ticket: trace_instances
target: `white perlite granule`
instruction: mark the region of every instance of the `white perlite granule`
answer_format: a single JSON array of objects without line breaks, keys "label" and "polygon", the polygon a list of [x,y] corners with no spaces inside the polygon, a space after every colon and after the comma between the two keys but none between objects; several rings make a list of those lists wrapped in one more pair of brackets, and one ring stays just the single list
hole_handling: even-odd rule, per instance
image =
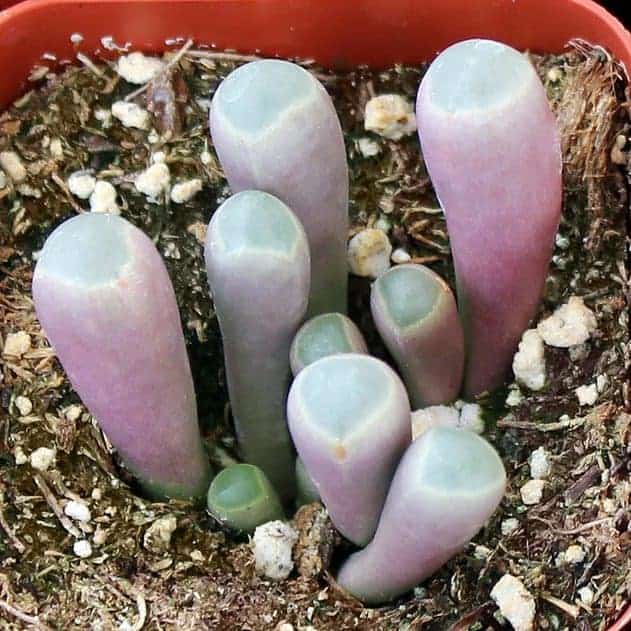
[{"label": "white perlite granule", "polygon": [[362,137],[356,141],[358,149],[363,157],[372,157],[378,155],[381,150],[380,146],[378,142],[371,138],[366,137]]},{"label": "white perlite granule", "polygon": [[171,200],[175,203],[181,204],[190,201],[198,192],[202,190],[202,180],[198,178],[176,183],[171,190]]},{"label": "white perlite granule", "polygon": [[412,412],[411,418],[412,428],[412,438],[415,439],[433,427],[457,427],[459,422],[459,411],[450,406],[440,405],[420,409]]},{"label": "white perlite granule", "polygon": [[553,314],[539,323],[537,330],[546,344],[557,347],[566,348],[582,344],[588,340],[591,334],[597,327],[597,321],[594,314],[584,303],[582,297],[572,296],[567,303],[557,308]]},{"label": "white perlite granule", "polygon": [[491,592],[491,597],[497,604],[501,613],[509,622],[515,631],[531,631],[534,627],[534,621],[536,610],[536,606],[534,598],[526,588],[521,580],[509,574],[505,574],[495,585]]},{"label": "white perlite granule", "polygon": [[20,358],[31,349],[31,338],[29,334],[24,331],[17,331],[19,332],[9,333],[6,337],[2,353],[5,357]]},{"label": "white perlite granule", "polygon": [[20,395],[15,398],[14,404],[20,413],[21,416],[26,416],[30,414],[33,408],[32,403],[29,398],[24,396]]},{"label": "white perlite granule", "polygon": [[543,446],[542,446],[532,452],[529,459],[530,472],[533,479],[544,479],[548,477],[551,471],[551,464],[549,459],[550,455]]},{"label": "white perlite granule", "polygon": [[575,389],[575,393],[577,397],[580,406],[588,406],[593,405],[596,401],[598,397],[598,390],[596,384],[590,384],[581,386]]},{"label": "white perlite granule", "polygon": [[509,536],[516,531],[519,527],[519,523],[518,519],[514,518],[507,518],[501,522],[501,533],[505,536]]},{"label": "white perlite granule", "polygon": [[112,115],[120,121],[124,127],[146,130],[149,126],[150,120],[150,116],[148,111],[134,103],[122,101],[118,101],[112,104],[111,111]]},{"label": "white perlite granule", "polygon": [[278,520],[276,521],[268,522],[256,528],[252,542],[256,571],[269,578],[275,580],[282,580],[288,577],[294,566],[292,558],[292,549],[298,539],[298,532],[284,522]]},{"label": "white perlite granule", "polygon": [[543,490],[545,483],[542,479],[534,479],[526,483],[521,487],[520,492],[522,500],[525,505],[532,505],[537,504],[541,501],[543,494]]},{"label": "white perlite granule", "polygon": [[517,381],[532,390],[536,391],[542,389],[545,384],[546,376],[545,366],[544,347],[543,341],[536,329],[524,331],[517,352],[514,357],[512,366],[515,377]]},{"label": "white perlite granule", "polygon": [[30,454],[29,461],[33,468],[41,471],[45,471],[51,467],[55,461],[56,455],[56,450],[44,447],[40,447]]},{"label": "white perlite granule", "polygon": [[0,153],[0,165],[8,177],[15,183],[19,183],[25,180],[27,176],[27,171],[20,156],[15,151],[4,151]]},{"label": "white perlite granule", "polygon": [[75,555],[81,558],[87,558],[91,556],[92,552],[91,544],[86,540],[79,540],[74,543],[73,547],[73,551]]},{"label": "white perlite granule", "polygon": [[116,69],[118,74],[129,83],[138,84],[143,84],[148,82],[155,78],[164,68],[165,64],[161,59],[153,57],[146,57],[142,52],[134,52],[128,55],[121,56],[117,62]]},{"label": "white perlite granule", "polygon": [[69,517],[75,520],[82,522],[88,522],[91,518],[91,514],[90,510],[86,504],[82,502],[74,500],[70,500],[64,507],[64,513]]},{"label": "white perlite granule", "polygon": [[363,277],[377,278],[391,267],[390,259],[392,252],[392,246],[386,233],[379,229],[370,228],[360,231],[349,241],[347,257],[349,266],[353,274]]},{"label": "white perlite granule", "polygon": [[137,190],[147,196],[150,201],[157,201],[162,194],[169,188],[170,182],[170,172],[168,167],[165,163],[159,162],[153,164],[137,176],[134,183]]},{"label": "white perlite granule", "polygon": [[393,251],[391,258],[392,262],[396,264],[403,264],[408,262],[411,260],[411,256],[404,248],[398,248]]},{"label": "white perlite granule", "polygon": [[89,200],[91,212],[100,213],[120,214],[120,209],[116,201],[117,193],[113,185],[108,182],[102,181],[97,181]]},{"label": "white perlite granule", "polygon": [[68,187],[72,194],[81,199],[88,199],[94,190],[96,183],[96,179],[90,174],[82,171],[78,171],[73,173],[68,177],[67,182]]},{"label": "white perlite granule", "polygon": [[364,126],[366,130],[374,132],[388,139],[397,140],[416,131],[417,127],[412,103],[400,95],[394,94],[385,94],[371,98],[366,105],[364,115]]}]

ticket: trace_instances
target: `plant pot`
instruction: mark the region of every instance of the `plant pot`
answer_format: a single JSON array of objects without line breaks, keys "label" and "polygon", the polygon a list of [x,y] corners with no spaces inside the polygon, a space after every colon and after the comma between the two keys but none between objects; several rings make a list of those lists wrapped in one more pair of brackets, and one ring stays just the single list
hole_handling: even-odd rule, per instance
[{"label": "plant pot", "polygon": [[480,36],[501,40],[519,49],[528,49],[538,52],[561,52],[570,39],[580,38],[608,49],[631,69],[631,36],[619,21],[591,0],[521,0],[489,0],[485,2],[462,0],[367,0],[360,2],[337,2],[333,0],[184,0],[102,0],[97,2],[72,0],[28,0],[0,14],[0,77],[0,107],[10,102],[24,87],[29,70],[46,53],[52,53],[59,59],[73,59],[76,51],[70,40],[71,33],[80,33],[84,38],[79,49],[88,54],[102,47],[100,37],[111,34],[118,43],[131,42],[134,49],[162,50],[166,38],[183,36],[221,48],[232,48],[244,52],[258,51],[271,56],[314,58],[324,66],[347,67],[362,64],[384,68],[395,63],[415,63],[433,58],[439,51],[457,40]]},{"label": "plant pot", "polygon": [[[613,17],[591,0],[485,0],[364,0],[353,2],[330,0],[29,0],[0,12],[0,108],[5,106],[27,88],[26,78],[33,65],[43,63],[42,54],[53,54],[59,61],[75,59],[77,49],[69,39],[74,32],[84,37],[78,49],[88,55],[103,47],[101,37],[111,35],[120,45],[129,42],[134,50],[157,51],[165,49],[165,40],[180,36],[223,49],[230,48],[272,56],[313,58],[322,65],[340,68],[366,64],[373,67],[388,67],[397,62],[415,64],[430,59],[451,43],[471,37],[487,37],[501,40],[519,49],[528,49],[538,52],[561,52],[570,39],[580,38],[607,49],[631,69],[631,34]],[[620,623],[611,628],[621,631]],[[628,613],[619,619],[628,620]]]}]

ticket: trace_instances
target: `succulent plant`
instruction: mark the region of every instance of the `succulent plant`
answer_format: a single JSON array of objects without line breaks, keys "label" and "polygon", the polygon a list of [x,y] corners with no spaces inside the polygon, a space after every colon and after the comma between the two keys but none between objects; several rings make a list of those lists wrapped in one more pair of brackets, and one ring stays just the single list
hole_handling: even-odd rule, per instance
[{"label": "succulent plant", "polygon": [[413,407],[417,408],[450,402],[456,398],[460,390],[464,363],[464,342],[462,329],[453,295],[447,284],[435,273],[422,265],[404,264],[393,268],[379,277],[372,285],[371,296],[371,309],[376,326],[387,347],[401,370]]},{"label": "succulent plant", "polygon": [[465,546],[497,508],[505,490],[506,476],[501,460],[493,448],[483,439],[471,432],[445,427],[434,427],[415,440],[407,450],[398,467],[389,491],[374,538],[365,549],[355,553],[341,566],[337,580],[341,586],[366,604],[379,604],[393,599],[407,591],[432,574]]},{"label": "succulent plant", "polygon": [[212,218],[208,227],[205,254],[209,282],[222,335],[229,393],[241,454],[244,460],[261,468],[284,500],[292,497],[295,489],[294,454],[286,422],[285,404],[290,380],[289,349],[296,332],[305,316],[309,292],[309,248],[303,228],[291,210],[282,202],[270,194],[259,191],[244,191],[233,196],[221,205]]},{"label": "succulent plant", "polygon": [[465,394],[472,395],[493,388],[503,381],[520,338],[536,311],[542,292],[560,216],[562,193],[560,135],[544,89],[534,68],[526,56],[503,44],[494,41],[474,39],[454,44],[439,55],[424,76],[417,98],[417,119],[423,155],[436,192],[446,216],[457,277],[459,304],[465,332],[467,359],[465,374]]},{"label": "succulent plant", "polygon": [[173,289],[165,267],[153,243],[146,235],[123,218],[114,215],[87,213],[63,222],[47,239],[36,266],[33,281],[33,296],[38,317],[75,390],[98,421],[126,464],[150,494],[157,497],[194,498],[203,497],[211,480],[208,459],[200,437],[192,378]]},{"label": "succulent plant", "polygon": [[320,501],[320,496],[318,490],[306,469],[300,457],[296,457],[296,475],[297,491],[296,502],[298,506]]},{"label": "succulent plant", "polygon": [[368,353],[368,349],[362,334],[352,320],[340,313],[326,313],[312,318],[303,324],[297,333],[292,343],[290,351],[290,363],[294,377],[306,366],[323,357],[340,353]]},{"label": "succulent plant", "polygon": [[385,363],[368,355],[356,354],[340,354],[323,358],[304,368],[293,382],[288,399],[288,422],[297,450],[327,509],[336,528],[347,538],[358,545],[365,545],[374,533],[393,473],[403,452],[411,440],[410,407],[405,387],[394,371]]},{"label": "succulent plant", "polygon": [[219,472],[210,485],[207,496],[207,505],[209,513],[223,525],[231,529],[248,532],[252,532],[258,526],[264,523],[285,518],[279,497],[267,477],[261,469],[251,464],[239,463],[228,467]]},{"label": "succulent plant", "polygon": [[243,65],[232,72],[220,85],[213,98],[210,114],[210,126],[212,139],[220,161],[233,192],[256,189],[272,193],[284,202],[296,213],[307,233],[312,256],[310,315],[328,312],[345,312],[347,299],[346,239],[348,223],[348,178],[345,148],[340,124],[330,97],[314,76],[299,66],[282,60],[260,60]]}]

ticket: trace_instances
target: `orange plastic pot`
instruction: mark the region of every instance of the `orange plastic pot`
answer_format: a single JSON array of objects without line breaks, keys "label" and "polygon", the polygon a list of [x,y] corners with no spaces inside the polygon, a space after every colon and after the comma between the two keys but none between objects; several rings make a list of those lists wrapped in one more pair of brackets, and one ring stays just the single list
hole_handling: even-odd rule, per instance
[{"label": "orange plastic pot", "polygon": [[[561,52],[572,38],[580,38],[609,50],[631,70],[631,34],[609,13],[591,0],[27,0],[0,13],[0,108],[8,104],[25,89],[28,72],[47,53],[55,55],[58,60],[73,60],[77,51],[70,41],[71,34],[80,33],[84,38],[79,50],[89,55],[102,47],[101,36],[110,35],[119,43],[130,42],[135,49],[158,51],[165,48],[165,39],[178,37],[193,38],[196,42],[273,56],[313,58],[325,66],[344,67],[366,64],[375,67],[387,67],[397,62],[416,63],[430,59],[452,42],[471,37],[485,37],[501,40],[517,48],[541,52]],[[16,0],[0,0],[5,5]]]},{"label": "orange plastic pot", "polygon": [[481,36],[501,40],[517,48],[543,52],[561,52],[571,38],[581,38],[610,50],[631,70],[631,36],[614,17],[590,0],[97,0],[27,0],[0,13],[0,107],[7,104],[23,90],[29,69],[47,52],[61,60],[74,58],[75,50],[70,41],[71,33],[79,33],[85,38],[80,49],[88,54],[101,47],[100,37],[111,34],[117,42],[131,42],[136,49],[162,50],[166,38],[182,36],[222,48],[233,48],[245,52],[261,51],[265,55],[296,56],[314,58],[323,65],[339,67],[361,64],[382,67],[398,62],[415,63],[433,58],[437,52],[457,40]]}]

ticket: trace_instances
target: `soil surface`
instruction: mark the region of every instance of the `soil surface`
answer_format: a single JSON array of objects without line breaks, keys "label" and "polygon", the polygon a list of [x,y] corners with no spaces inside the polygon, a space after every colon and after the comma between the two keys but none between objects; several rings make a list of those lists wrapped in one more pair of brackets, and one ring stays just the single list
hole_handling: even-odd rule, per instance
[{"label": "soil surface", "polygon": [[[497,512],[466,550],[411,594],[386,607],[369,609],[340,592],[331,576],[348,548],[336,540],[319,505],[304,508],[296,522],[302,538],[297,572],[278,584],[257,576],[248,542],[223,532],[206,513],[181,502],[153,503],[141,497],[96,423],[73,392],[35,317],[30,288],[34,262],[47,234],[64,219],[89,209],[88,202],[72,196],[65,181],[72,172],[87,169],[116,186],[122,215],[149,233],[162,253],[175,286],[197,390],[201,423],[212,458],[218,466],[235,456],[224,378],[220,337],[206,285],[201,246],[209,217],[229,192],[207,134],[208,101],[222,77],[249,57],[186,47],[167,54],[171,71],[135,96],[136,103],[154,109],[153,131],[134,130],[106,117],[112,103],[138,89],[119,78],[112,63],[96,59],[64,70],[35,67],[28,82],[30,90],[0,117],[0,151],[17,151],[28,173],[24,182],[0,181],[0,629],[131,629],[304,630],[384,629],[473,630],[509,628],[490,597],[491,588],[506,572],[520,578],[536,602],[536,629],[607,629],[631,599],[631,471],[629,386],[628,269],[625,256],[628,214],[630,102],[621,70],[606,53],[577,43],[566,55],[534,58],[562,130],[565,186],[563,217],[538,321],[573,296],[581,296],[597,317],[598,327],[588,342],[568,350],[546,346],[547,383],[539,393],[524,388],[506,404],[509,386],[482,399],[488,438],[501,454],[509,476],[508,492]],[[387,230],[394,247],[404,248],[415,261],[424,262],[454,285],[446,225],[426,173],[415,133],[394,142],[363,130],[364,105],[371,96],[393,92],[413,101],[424,68],[397,67],[380,73],[364,69],[339,75],[304,63],[330,90],[344,129],[351,174],[351,233],[375,224]],[[162,150],[173,181],[200,177],[204,187],[190,202],[176,205],[165,198],[153,203],[134,189],[134,176]],[[529,455],[541,445],[550,453],[551,471],[538,504],[524,505],[519,489],[530,479]],[[367,308],[369,280],[351,278],[351,313],[377,355],[384,355]],[[91,518],[84,523],[65,516],[63,507],[72,499],[88,503]],[[581,407],[574,389],[599,382],[597,402]],[[56,450],[47,470],[34,469],[32,454],[42,447]],[[90,542],[91,556],[81,559],[72,546],[81,539]],[[359,140],[371,139],[377,155],[364,156]],[[174,521],[177,528],[163,539],[157,530]],[[583,551],[568,560],[564,552],[572,545]],[[331,547],[335,547],[330,574],[325,569]]]}]

